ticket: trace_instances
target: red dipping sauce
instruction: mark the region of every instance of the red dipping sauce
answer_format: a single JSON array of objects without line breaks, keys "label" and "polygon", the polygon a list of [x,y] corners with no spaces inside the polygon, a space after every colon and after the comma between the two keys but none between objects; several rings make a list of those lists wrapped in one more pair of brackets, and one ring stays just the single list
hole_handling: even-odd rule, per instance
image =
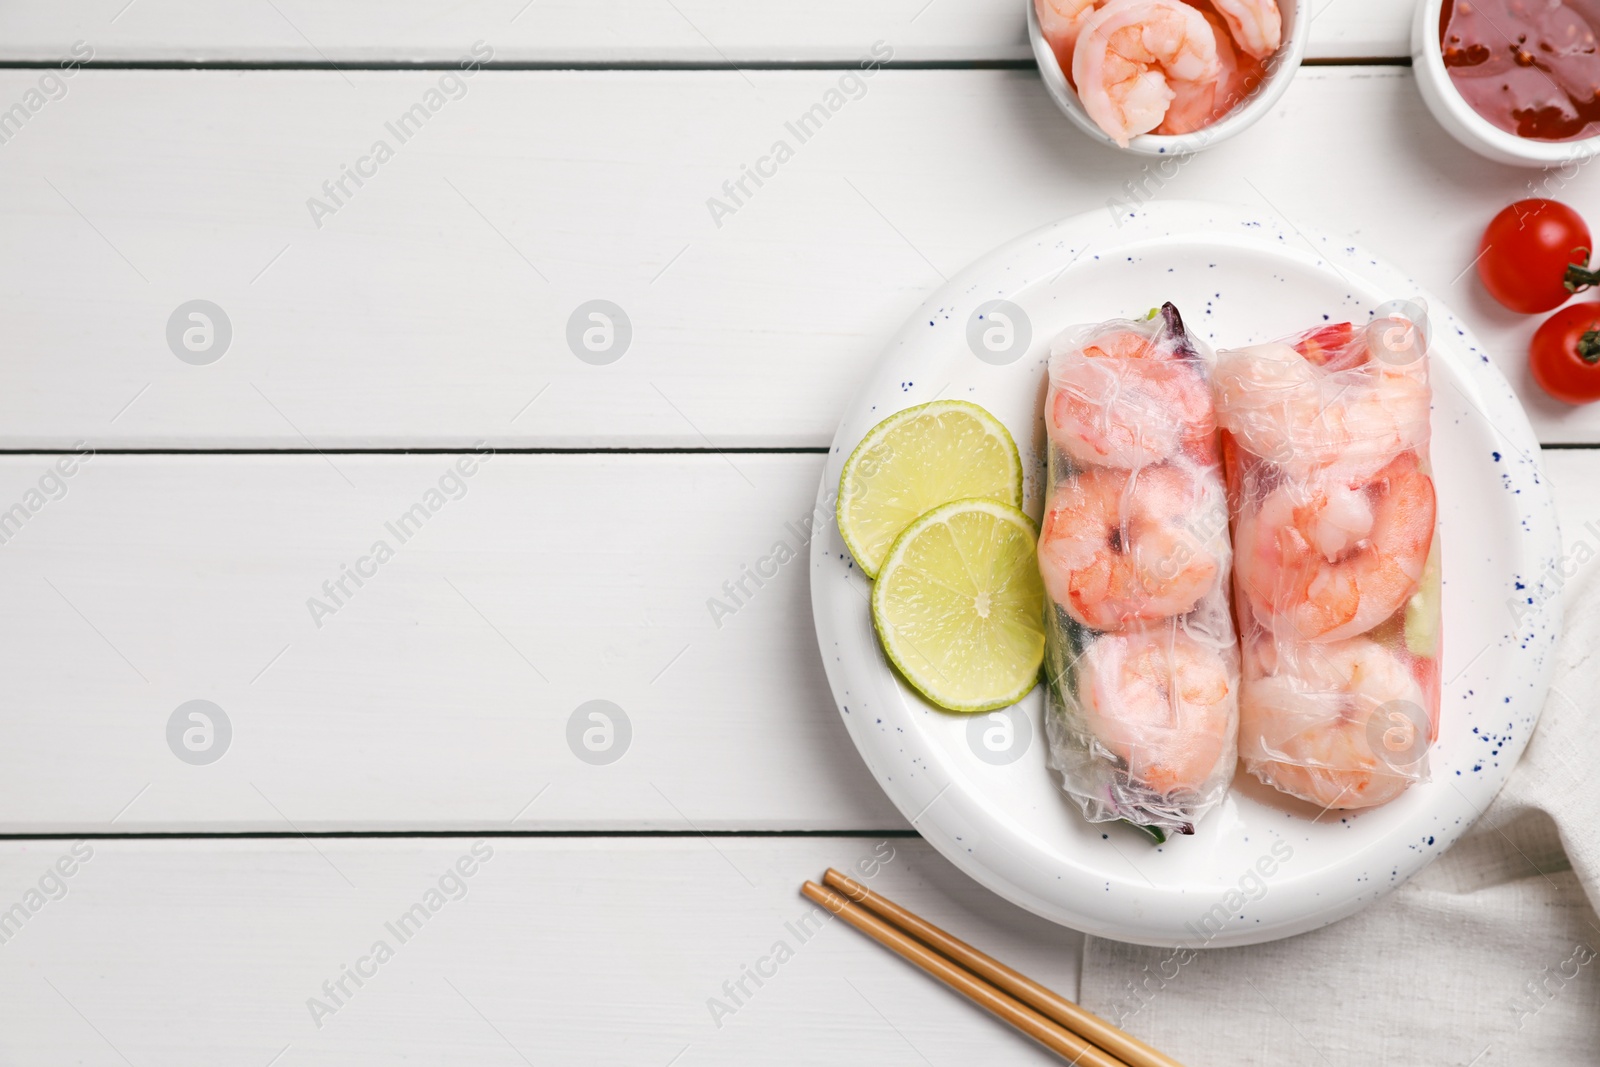
[{"label": "red dipping sauce", "polygon": [[1600,27],[1600,0],[1444,0],[1441,21],[1441,43],[1445,66],[1458,92],[1473,109],[1501,129],[1529,139],[1564,142],[1600,134],[1600,45],[1595,28]]}]

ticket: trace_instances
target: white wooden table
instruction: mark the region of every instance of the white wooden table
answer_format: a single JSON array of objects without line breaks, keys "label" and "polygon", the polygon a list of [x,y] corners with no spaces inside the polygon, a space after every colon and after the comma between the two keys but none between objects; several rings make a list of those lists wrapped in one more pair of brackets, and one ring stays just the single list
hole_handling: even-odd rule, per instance
[{"label": "white wooden table", "polygon": [[[803,565],[788,565],[732,616],[714,620],[706,604],[807,513],[839,408],[887,336],[935,284],[995,244],[1142,182],[1141,163],[1095,148],[1055,114],[1026,58],[1021,0],[823,0],[782,10],[744,0],[212,0],[77,0],[0,6],[0,109],[24,103],[0,144],[0,511],[23,505],[0,530],[3,745],[0,760],[0,1063],[173,1065],[922,1063],[1050,1062],[1030,1044],[837,924],[801,942],[798,883],[827,867],[886,855],[874,885],[1071,995],[1081,940],[989,896],[931,852],[883,797],[846,738],[819,666]],[[1410,5],[1399,0],[1320,0],[1308,64],[1271,118],[1185,167],[1153,195],[1259,203],[1391,257],[1471,319],[1530,407],[1571,542],[1600,546],[1600,409],[1566,410],[1528,384],[1523,352],[1535,323],[1491,306],[1467,271],[1483,223],[1542,176],[1483,163],[1448,139],[1425,112],[1405,62]],[[894,60],[720,226],[706,204],[880,41]],[[615,363],[584,362],[566,342],[573,311],[599,298],[625,310],[633,336]],[[568,721],[595,699],[626,713],[605,765],[578,758]],[[195,299],[220,307],[231,332],[169,345],[169,319]],[[194,699],[222,709],[232,735],[183,738],[168,722]],[[1600,221],[1600,177],[1585,171],[1548,190]],[[57,82],[56,64],[88,48],[92,64]],[[460,61],[488,55],[490,67],[458,80]],[[386,127],[423,104],[403,140]],[[382,138],[393,158],[360,162]]]}]

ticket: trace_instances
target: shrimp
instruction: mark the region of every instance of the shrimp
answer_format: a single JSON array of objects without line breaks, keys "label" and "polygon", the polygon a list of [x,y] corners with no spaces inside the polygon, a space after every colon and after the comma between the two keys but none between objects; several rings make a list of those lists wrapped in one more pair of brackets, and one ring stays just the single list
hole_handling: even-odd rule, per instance
[{"label": "shrimp", "polygon": [[1094,467],[1055,487],[1037,546],[1042,577],[1050,597],[1082,625],[1101,631],[1117,631],[1132,622],[1187,614],[1212,589],[1226,563],[1226,544],[1218,544],[1225,528],[1219,525],[1211,537],[1188,522],[1223,508],[1220,488],[1177,465],[1165,464],[1132,471]]},{"label": "shrimp", "polygon": [[1237,698],[1230,683],[1230,669],[1218,650],[1194,639],[1180,628],[1165,625],[1102,636],[1090,645],[1077,665],[1076,690],[1087,728],[1102,745],[1126,765],[1129,782],[1164,797],[1200,794],[1215,775],[1224,757],[1232,765],[1231,743]]},{"label": "shrimp", "polygon": [[1154,130],[1162,123],[1180,87],[1187,94],[1197,83],[1215,86],[1222,73],[1213,29],[1199,10],[1178,0],[1112,0],[1084,21],[1073,53],[1072,78],[1086,112],[1119,146],[1128,147],[1130,137]]},{"label": "shrimp", "polygon": [[1282,481],[1255,507],[1240,510],[1235,536],[1239,554],[1235,566],[1236,583],[1261,624],[1308,642],[1334,642],[1365,633],[1394,614],[1418,588],[1434,538],[1436,498],[1433,480],[1423,471],[1417,454],[1408,450],[1369,477],[1359,473],[1352,477],[1340,467],[1325,468],[1306,482]]},{"label": "shrimp", "polygon": [[1216,82],[1186,82],[1173,84],[1175,96],[1162,123],[1155,132],[1165,135],[1178,135],[1195,132],[1222,119],[1239,103],[1251,94],[1261,82],[1264,73],[1260,63],[1248,57],[1241,58],[1233,45],[1227,28],[1213,11],[1204,11],[1206,19],[1212,25],[1221,70]]},{"label": "shrimp", "polygon": [[1070,77],[1073,51],[1083,24],[1095,8],[1096,0],[1035,0],[1035,9],[1042,34],[1056,56],[1063,71]]},{"label": "shrimp", "polygon": [[1282,19],[1277,0],[1210,0],[1225,21],[1233,38],[1246,53],[1258,59],[1266,59],[1279,48],[1282,38]]},{"label": "shrimp", "polygon": [[1425,775],[1424,753],[1437,732],[1437,711],[1403,658],[1364,636],[1333,644],[1265,646],[1248,655],[1240,699],[1240,755],[1247,769],[1264,783],[1326,809],[1365,808],[1387,803]]},{"label": "shrimp", "polygon": [[1224,29],[1219,32],[1215,17],[1207,13],[1207,21],[1211,23],[1219,61],[1219,73],[1217,79],[1171,83],[1173,97],[1161,122],[1153,132],[1163,135],[1181,135],[1195,132],[1212,124],[1217,119],[1218,99],[1223,98],[1237,68],[1237,59]]},{"label": "shrimp", "polygon": [[1324,416],[1343,463],[1374,467],[1399,451],[1416,448],[1426,442],[1430,433],[1431,396],[1425,360],[1419,358],[1397,363],[1385,355],[1393,341],[1383,340],[1397,331],[1420,338],[1413,325],[1402,319],[1382,319],[1372,323],[1365,331],[1372,353],[1362,368],[1372,383],[1370,389],[1353,389],[1349,397],[1337,397]]},{"label": "shrimp", "polygon": [[1309,333],[1295,343],[1275,342],[1219,353],[1214,374],[1219,422],[1246,450],[1283,468],[1292,477],[1305,478],[1318,468],[1337,462],[1353,469],[1377,470],[1395,454],[1420,447],[1429,437],[1431,396],[1420,330],[1404,318],[1384,318],[1357,332],[1346,324]]},{"label": "shrimp", "polygon": [[1189,360],[1179,358],[1148,335],[1127,328],[1103,334],[1081,347],[1053,352],[1051,373],[1054,395],[1047,422],[1051,440],[1078,464],[1135,468],[1169,459],[1183,449],[1198,461],[1212,459],[1216,426],[1214,405],[1208,384]]}]

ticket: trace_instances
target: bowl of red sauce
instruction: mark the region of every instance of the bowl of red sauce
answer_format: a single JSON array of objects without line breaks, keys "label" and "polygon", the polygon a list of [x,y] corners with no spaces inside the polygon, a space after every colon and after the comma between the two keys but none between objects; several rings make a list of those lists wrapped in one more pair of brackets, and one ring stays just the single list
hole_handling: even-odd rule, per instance
[{"label": "bowl of red sauce", "polygon": [[1522,166],[1553,167],[1600,155],[1600,0],[1420,0],[1414,25],[1413,67],[1422,96],[1439,123],[1461,143],[1489,159]]}]

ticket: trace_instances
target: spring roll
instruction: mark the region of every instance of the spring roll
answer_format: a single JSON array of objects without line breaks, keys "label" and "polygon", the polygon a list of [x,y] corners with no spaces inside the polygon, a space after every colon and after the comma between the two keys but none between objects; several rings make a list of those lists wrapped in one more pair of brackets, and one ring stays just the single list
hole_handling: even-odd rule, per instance
[{"label": "spring roll", "polygon": [[1438,734],[1441,648],[1440,581],[1435,488],[1429,463],[1430,407],[1425,315],[1375,318],[1368,326],[1329,325],[1277,342],[1219,353],[1215,377],[1236,552],[1234,579],[1243,657],[1239,747],[1245,768],[1264,783],[1327,810],[1381,806],[1428,776],[1427,750]]},{"label": "spring roll", "polygon": [[1117,320],[1069,330],[1052,344],[1046,405],[1049,485],[1038,556],[1049,603],[1046,607],[1049,763],[1065,793],[1091,822],[1126,820],[1162,836],[1193,832],[1196,821],[1225,796],[1235,767],[1239,658],[1226,578],[1231,560],[1227,507],[1208,358],[1190,338],[1175,307],[1169,303],[1143,321]]}]

